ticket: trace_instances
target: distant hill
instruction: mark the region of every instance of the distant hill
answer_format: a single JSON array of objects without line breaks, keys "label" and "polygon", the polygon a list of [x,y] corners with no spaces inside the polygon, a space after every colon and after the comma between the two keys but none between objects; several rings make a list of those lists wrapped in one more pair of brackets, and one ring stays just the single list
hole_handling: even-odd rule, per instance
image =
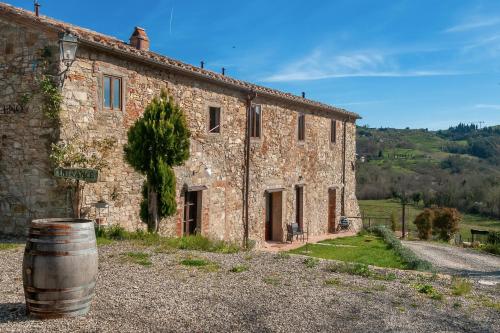
[{"label": "distant hill", "polygon": [[357,194],[359,199],[387,199],[402,191],[429,206],[434,204],[459,208],[462,212],[478,213],[492,217],[500,217],[500,126],[478,128],[474,125],[460,124],[447,130],[431,131],[423,129],[402,129],[357,127],[357,151],[358,155],[357,170]]}]

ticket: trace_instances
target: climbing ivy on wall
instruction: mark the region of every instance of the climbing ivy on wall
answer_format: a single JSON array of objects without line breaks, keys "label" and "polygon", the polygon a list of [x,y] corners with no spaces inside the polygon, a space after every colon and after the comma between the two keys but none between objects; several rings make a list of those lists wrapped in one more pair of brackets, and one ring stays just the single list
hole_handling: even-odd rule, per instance
[{"label": "climbing ivy on wall", "polygon": [[164,90],[160,96],[155,98],[147,107],[142,117],[137,120],[128,132],[128,142],[124,148],[126,160],[134,169],[147,176],[143,193],[144,200],[141,204],[141,218],[146,220],[149,232],[157,232],[159,227],[159,218],[173,215],[176,211],[176,186],[175,173],[171,167],[181,165],[189,158],[189,140],[190,134],[184,113],[168,94]]},{"label": "climbing ivy on wall", "polygon": [[40,74],[35,78],[38,85],[38,91],[42,96],[42,110],[45,116],[51,120],[58,121],[63,98],[58,85],[57,80],[58,80],[57,76],[52,74],[55,71],[52,50],[48,47],[41,50],[41,55],[38,63]]}]

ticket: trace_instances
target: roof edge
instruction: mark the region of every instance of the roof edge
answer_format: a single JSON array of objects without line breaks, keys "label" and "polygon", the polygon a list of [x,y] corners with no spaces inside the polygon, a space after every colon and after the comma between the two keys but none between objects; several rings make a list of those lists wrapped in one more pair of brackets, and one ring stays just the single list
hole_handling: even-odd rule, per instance
[{"label": "roof edge", "polygon": [[362,118],[359,114],[327,104],[313,100],[307,99],[285,92],[229,77],[176,60],[151,51],[139,51],[126,43],[114,37],[103,34],[84,28],[70,24],[44,16],[36,16],[33,12],[12,6],[8,4],[0,2],[0,14],[4,14],[18,18],[25,21],[29,21],[28,24],[38,24],[57,32],[68,31],[76,35],[80,43],[85,46],[120,55],[144,63],[157,66],[185,75],[228,87],[245,92],[253,91],[262,96],[322,110],[335,113],[344,118],[354,121]]}]

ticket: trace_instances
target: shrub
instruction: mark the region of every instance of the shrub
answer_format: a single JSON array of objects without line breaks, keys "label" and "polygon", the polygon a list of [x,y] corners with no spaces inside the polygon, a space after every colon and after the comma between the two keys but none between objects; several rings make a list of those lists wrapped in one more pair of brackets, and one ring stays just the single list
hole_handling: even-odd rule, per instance
[{"label": "shrub", "polygon": [[291,257],[289,253],[283,252],[278,252],[274,258],[277,259],[289,259]]},{"label": "shrub", "polygon": [[237,273],[239,273],[247,271],[250,268],[246,265],[237,265],[235,266],[230,269],[230,272]]},{"label": "shrub", "polygon": [[327,269],[328,270],[332,272],[343,273],[365,277],[369,277],[373,275],[373,273],[366,264],[356,263],[351,263],[346,262],[342,263],[333,263],[328,266]]},{"label": "shrub", "polygon": [[498,244],[487,244],[480,248],[482,249],[482,250],[493,254],[500,255],[500,243],[496,243]]},{"label": "shrub", "polygon": [[490,231],[488,235],[487,243],[492,244],[500,244],[500,232],[498,232]]},{"label": "shrub", "polygon": [[391,229],[394,233],[397,229],[397,220],[396,213],[393,211],[391,214],[390,219],[391,225]]},{"label": "shrub", "polygon": [[399,239],[397,239],[393,233],[384,226],[380,225],[371,228],[372,231],[382,237],[389,247],[393,249],[402,259],[408,269],[419,270],[426,271],[431,270],[432,266],[428,261],[423,260],[419,258],[409,249],[403,246]]},{"label": "shrub", "polygon": [[414,223],[416,226],[418,231],[418,235],[420,239],[422,239],[427,240],[431,238],[432,232],[432,224],[434,217],[434,213],[432,209],[425,208],[423,212],[416,216]]},{"label": "shrub", "polygon": [[432,299],[438,300],[442,300],[443,299],[443,295],[436,290],[432,285],[424,284],[417,284],[415,287],[416,290],[420,293],[426,294],[427,295]]},{"label": "shrub", "polygon": [[433,231],[437,233],[439,238],[443,240],[448,241],[451,239],[452,235],[456,233],[459,229],[459,223],[461,219],[460,213],[454,208],[439,208],[435,210],[435,216],[432,225]]},{"label": "shrub", "polygon": [[452,290],[452,294],[456,296],[460,296],[465,295],[470,293],[472,289],[472,282],[466,279],[457,277],[453,277],[451,285]]},{"label": "shrub", "polygon": [[107,228],[96,228],[96,236],[99,244],[108,244],[107,240],[130,240],[145,246],[160,246],[163,250],[173,249],[194,250],[210,252],[227,253],[237,253],[241,248],[235,244],[229,243],[222,241],[213,241],[200,235],[195,235],[177,238],[169,238],[160,236],[159,234],[146,232],[142,230],[138,230],[134,232],[129,232],[119,225],[115,225]]},{"label": "shrub", "polygon": [[454,208],[441,207],[443,208],[428,208],[426,209],[416,217],[414,222],[418,231],[419,238],[426,240],[430,239],[432,234],[437,234],[438,238],[446,241],[450,240],[453,234],[459,230],[459,223],[461,219],[461,214]]},{"label": "shrub", "polygon": [[309,257],[304,260],[304,263],[307,268],[312,268],[316,267],[319,263],[319,260],[317,258]]}]

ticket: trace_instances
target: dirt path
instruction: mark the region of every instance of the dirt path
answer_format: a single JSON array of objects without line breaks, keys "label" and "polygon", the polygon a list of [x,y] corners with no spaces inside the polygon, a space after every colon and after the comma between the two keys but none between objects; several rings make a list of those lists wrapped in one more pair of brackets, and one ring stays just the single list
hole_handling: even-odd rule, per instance
[{"label": "dirt path", "polygon": [[430,242],[414,241],[404,241],[403,244],[411,249],[420,257],[432,263],[440,271],[450,274],[466,276],[482,282],[493,282],[500,283],[500,257],[483,253],[470,249],[466,249],[457,247],[438,244]]}]

